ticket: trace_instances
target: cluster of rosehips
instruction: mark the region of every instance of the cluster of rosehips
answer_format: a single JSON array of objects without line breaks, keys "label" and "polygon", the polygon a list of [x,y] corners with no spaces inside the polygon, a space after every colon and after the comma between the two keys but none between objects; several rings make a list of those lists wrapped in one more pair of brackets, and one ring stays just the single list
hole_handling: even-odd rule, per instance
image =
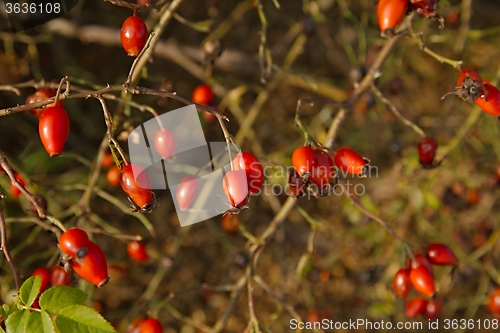
[{"label": "cluster of rosehips", "polygon": [[[39,135],[43,145],[48,154],[52,157],[59,156],[62,152],[67,139],[69,135],[70,125],[68,114],[65,110],[61,101],[57,101],[57,106],[53,103],[39,109],[33,109],[29,112],[39,117]],[[46,88],[41,88],[27,97],[26,104],[34,103],[54,97],[56,95],[54,91]]]},{"label": "cluster of rosehips", "polygon": [[453,92],[446,94],[444,97],[450,94],[456,95],[465,101],[473,102],[485,112],[496,117],[500,117],[500,90],[488,82],[484,81],[477,72],[469,69],[462,69],[459,75],[456,86]]},{"label": "cluster of rosehips", "polygon": [[410,260],[408,268],[402,268],[397,271],[393,278],[392,285],[395,295],[399,297],[406,297],[409,293],[413,285],[416,291],[430,299],[430,301],[418,297],[407,301],[405,314],[409,317],[412,318],[424,313],[430,318],[434,318],[439,313],[439,303],[434,300],[435,294],[435,289],[432,264],[437,265],[446,265],[455,266],[459,263],[457,257],[449,247],[443,244],[430,244],[427,250],[426,255],[418,254],[414,256],[413,260]]},{"label": "cluster of rosehips", "polygon": [[139,318],[134,321],[127,329],[127,333],[162,333],[163,331],[163,327],[161,323],[157,319],[151,318]]},{"label": "cluster of rosehips", "polygon": [[[242,152],[233,159],[233,170],[227,172],[223,179],[223,189],[226,196],[233,208],[240,209],[244,207],[249,199],[250,195],[258,195],[263,184],[264,174],[263,167],[257,158],[252,154],[248,152]],[[186,210],[190,208],[196,199],[200,185],[199,180],[191,176],[185,176],[180,182],[176,192],[176,198],[178,205],[181,210]]]},{"label": "cluster of rosehips", "polygon": [[440,0],[379,0],[377,8],[377,17],[380,30],[384,36],[387,35],[394,35],[394,30],[408,12],[413,12],[413,11],[426,18],[437,18],[440,22],[440,26],[443,27],[442,18],[437,13],[437,5]]},{"label": "cluster of rosehips", "polygon": [[87,234],[84,230],[77,228],[72,228],[64,232],[61,236],[59,242],[59,247],[65,256],[64,260],[68,260],[70,265],[77,274],[84,279],[92,283],[98,287],[101,287],[109,281],[106,257],[100,247],[89,239]]},{"label": "cluster of rosehips", "polygon": [[296,148],[292,155],[292,164],[294,168],[290,174],[288,183],[290,195],[296,198],[300,197],[308,191],[315,196],[323,196],[328,194],[337,181],[337,173],[335,166],[345,174],[356,175],[362,177],[366,177],[368,170],[370,161],[348,148],[342,148],[337,151],[333,159],[330,154],[322,149],[314,149],[308,146],[303,146]]}]

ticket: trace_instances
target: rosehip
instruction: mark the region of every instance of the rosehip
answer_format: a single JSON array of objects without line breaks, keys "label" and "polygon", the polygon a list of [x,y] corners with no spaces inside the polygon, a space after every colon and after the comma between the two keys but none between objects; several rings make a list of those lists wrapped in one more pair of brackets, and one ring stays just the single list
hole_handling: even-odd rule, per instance
[{"label": "rosehip", "polygon": [[77,228],[69,229],[62,234],[59,241],[59,246],[62,252],[68,256],[74,258],[82,258],[86,256],[88,250],[88,246],[90,242],[87,234],[84,230]]},{"label": "rosehip", "polygon": [[410,270],[408,269],[403,269],[405,268],[398,270],[394,276],[392,283],[392,286],[396,295],[399,297],[405,297],[409,292],[411,288],[410,275]]},{"label": "rosehip", "polygon": [[419,298],[416,298],[409,300],[406,302],[405,313],[408,318],[414,318],[423,313],[426,311],[427,302],[425,299]]},{"label": "rosehip", "polygon": [[233,214],[227,214],[222,217],[222,221],[221,224],[223,229],[229,233],[234,233],[238,231],[238,227],[240,223],[240,219],[239,215]]},{"label": "rosehip", "polygon": [[[21,192],[21,190],[15,186],[13,182],[11,181],[10,185],[12,197],[17,198],[20,196]],[[14,176],[19,183],[24,187],[26,185],[23,177],[19,174],[15,173]]]},{"label": "rosehip", "polygon": [[405,15],[408,7],[408,0],[379,0],[377,7],[377,17],[380,30],[383,33],[390,29],[393,29],[401,22]]},{"label": "rosehip", "polygon": [[248,152],[243,152],[237,155],[233,164],[234,166],[234,170],[244,170],[246,174],[246,177],[248,185],[248,192],[251,194],[258,194],[260,191],[263,183],[264,173],[263,168],[261,164],[257,158],[252,154]]},{"label": "rosehip", "polygon": [[354,175],[362,176],[366,176],[368,169],[369,165],[369,161],[358,154],[352,150],[348,148],[342,148],[337,151],[334,160],[335,164],[338,168],[344,172]]},{"label": "rosehip", "polygon": [[241,170],[233,170],[226,173],[223,179],[223,189],[226,196],[229,201],[233,207],[239,208],[245,204],[248,196],[248,188],[245,171]]},{"label": "rosehip", "polygon": [[45,149],[50,156],[53,157],[61,155],[68,137],[69,136],[70,126],[69,118],[65,110],[59,106],[49,106],[44,110],[40,116],[39,127],[39,132],[40,138]]},{"label": "rosehip", "polygon": [[494,86],[488,83],[484,83],[484,87],[487,93],[488,94],[483,94],[478,97],[475,101],[476,105],[477,105],[485,112],[493,116],[498,117],[500,116],[500,91]]},{"label": "rosehip", "polygon": [[438,265],[454,265],[458,264],[458,260],[452,250],[447,246],[443,244],[430,244],[427,250],[427,256],[431,263]]},{"label": "rosehip", "polygon": [[432,275],[424,266],[418,263],[412,263],[412,267],[410,269],[410,280],[417,291],[422,294],[428,297],[432,297],[435,293],[435,289],[434,282]]},{"label": "rosehip", "polygon": [[500,315],[500,288],[496,288],[490,295],[488,301],[488,307],[491,313],[496,315]]},{"label": "rosehip", "polygon": [[419,162],[425,167],[431,167],[433,163],[438,145],[437,141],[433,138],[423,138],[418,144]]},{"label": "rosehip", "polygon": [[137,56],[141,51],[145,45],[148,37],[148,33],[146,25],[142,19],[134,15],[127,18],[124,22],[121,29],[120,36],[122,46],[129,56]]},{"label": "rosehip", "polygon": [[164,129],[159,131],[155,134],[154,141],[154,146],[159,155],[164,159],[171,157],[175,151],[176,146],[176,142],[175,137],[171,131]]},{"label": "rosehip", "polygon": [[203,105],[208,105],[212,102],[214,95],[212,89],[207,85],[203,84],[198,86],[193,90],[192,97],[192,101],[195,103]]},{"label": "rosehip", "polygon": [[311,174],[313,169],[317,163],[315,155],[313,150],[310,147],[304,146],[296,148],[292,155],[292,164],[297,172],[301,177],[305,174]]},{"label": "rosehip", "polygon": [[66,271],[63,267],[59,266],[55,266],[52,270],[51,275],[51,282],[52,286],[59,286],[64,285],[62,286],[67,286],[71,283],[72,279],[71,273]]},{"label": "rosehip", "polygon": [[143,210],[150,210],[152,207],[152,203],[153,195],[151,189],[152,188],[151,181],[148,175],[139,165],[133,164],[129,164],[124,166],[123,165],[120,184],[124,192],[130,199],[132,201]]},{"label": "rosehip", "polygon": [[86,256],[82,259],[73,259],[69,261],[70,265],[77,274],[84,279],[92,283],[98,287],[104,286],[109,280],[108,273],[106,257],[101,249],[98,245],[91,241],[89,241],[88,248],[88,252]]},{"label": "rosehip", "polygon": [[132,241],[127,244],[127,252],[129,256],[129,257],[138,262],[146,262],[150,259],[149,258],[148,254],[147,254],[145,245],[141,242],[137,241]]},{"label": "rosehip", "polygon": [[35,269],[31,275],[32,276],[39,276],[41,279],[40,293],[44,291],[49,287],[51,279],[51,271],[44,267],[40,267]]},{"label": "rosehip", "polygon": [[199,186],[200,188],[200,183],[198,179],[191,176],[186,176],[181,179],[176,191],[176,198],[178,206],[181,210],[185,210],[191,207],[195,200],[198,194]]}]

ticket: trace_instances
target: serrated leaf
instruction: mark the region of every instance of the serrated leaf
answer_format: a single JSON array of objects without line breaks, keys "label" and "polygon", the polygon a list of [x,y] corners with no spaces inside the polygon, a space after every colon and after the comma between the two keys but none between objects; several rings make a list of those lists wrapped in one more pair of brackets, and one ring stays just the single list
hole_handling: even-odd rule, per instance
[{"label": "serrated leaf", "polygon": [[81,290],[77,288],[73,288],[66,286],[57,286],[49,289],[44,292],[40,297],[39,303],[41,308],[46,311],[53,313],[57,313],[63,309],[73,305],[82,304],[86,300],[88,296]]},{"label": "serrated leaf", "polygon": [[7,333],[25,333],[25,330],[27,322],[29,318],[30,313],[29,310],[23,310],[12,313],[9,317],[8,317],[5,323],[6,323],[6,327]]},{"label": "serrated leaf", "polygon": [[37,312],[30,313],[26,328],[26,333],[56,333],[51,319],[47,312],[42,310],[41,312],[35,311]]},{"label": "serrated leaf", "polygon": [[38,295],[40,290],[41,284],[41,279],[39,276],[35,276],[27,279],[22,285],[20,289],[20,298],[23,303],[27,306],[31,306],[34,301]]},{"label": "serrated leaf", "polygon": [[116,332],[109,322],[106,321],[98,312],[91,308],[81,305],[73,305],[60,311],[56,319],[56,326],[60,332],[83,333],[114,333]]}]

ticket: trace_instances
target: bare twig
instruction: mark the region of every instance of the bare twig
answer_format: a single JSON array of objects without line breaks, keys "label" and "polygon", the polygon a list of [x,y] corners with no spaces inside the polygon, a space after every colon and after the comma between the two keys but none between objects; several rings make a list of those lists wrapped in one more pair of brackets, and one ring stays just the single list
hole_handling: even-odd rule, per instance
[{"label": "bare twig", "polygon": [[[3,206],[0,201],[0,228],[1,246],[2,250],[11,269],[14,275],[15,282],[16,286],[16,288],[18,291],[21,285],[19,273],[11,257],[8,249],[6,232],[5,221],[3,213]],[[4,195],[2,194],[0,193],[0,195]],[[0,200],[2,199],[1,197]]]}]

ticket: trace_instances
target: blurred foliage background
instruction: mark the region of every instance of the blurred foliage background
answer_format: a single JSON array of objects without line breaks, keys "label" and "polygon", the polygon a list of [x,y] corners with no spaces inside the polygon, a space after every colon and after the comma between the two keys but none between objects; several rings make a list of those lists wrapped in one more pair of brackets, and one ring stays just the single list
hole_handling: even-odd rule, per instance
[{"label": "blurred foliage background", "polygon": [[[366,208],[388,222],[400,236],[420,250],[434,241],[448,244],[462,261],[452,280],[449,268],[434,268],[439,299],[444,305],[440,318],[492,318],[486,307],[487,296],[500,282],[499,266],[498,167],[500,152],[498,120],[453,97],[440,98],[454,88],[459,71],[421,52],[416,39],[408,35],[397,43],[381,69],[376,85],[403,114],[439,142],[438,158],[446,157],[438,168],[426,171],[420,166],[416,147],[420,138],[396,118],[381,101],[367,94],[351,109],[336,138],[334,149],[346,145],[370,159],[377,172],[367,179],[351,179],[367,189],[358,199]],[[289,166],[292,151],[303,143],[303,136],[293,123],[297,98],[343,100],[352,88],[352,74],[370,65],[384,43],[377,26],[375,1],[326,0],[281,1],[278,11],[271,1],[265,0],[263,6],[267,21],[267,41],[276,67],[265,85],[261,83],[258,54],[262,26],[258,14],[248,1],[210,0],[184,0],[177,14],[206,32],[197,31],[178,21],[171,21],[161,38],[163,44],[143,73],[139,85],[157,89],[168,88],[189,99],[193,88],[205,80],[214,87],[221,110],[229,117],[228,128],[245,150],[252,151],[266,167]],[[124,330],[128,322],[142,315],[158,315],[168,332],[195,332],[191,319],[212,327],[231,303],[231,288],[245,272],[248,239],[240,232],[230,234],[221,228],[221,217],[180,229],[169,192],[157,192],[161,207],[146,217],[153,224],[156,236],[152,237],[138,219],[98,196],[92,198],[92,214],[69,214],[83,193],[73,185],[88,183],[89,167],[78,159],[94,160],[106,130],[102,110],[97,100],[74,99],[63,102],[71,120],[71,132],[62,158],[49,159],[38,137],[37,119],[26,111],[0,118],[0,149],[6,153],[15,169],[29,179],[28,188],[47,196],[50,213],[61,217],[67,226],[95,227],[143,236],[154,258],[147,264],[136,263],[127,257],[125,241],[105,235],[93,234],[109,260],[111,280],[103,289],[94,289],[80,280],[79,285],[91,292],[104,317]],[[407,260],[400,242],[354,207],[345,196],[333,195],[321,198],[301,198],[259,258],[256,273],[304,319],[313,314],[339,321],[358,319],[404,321],[404,301],[396,299],[391,292],[392,276]],[[70,13],[43,26],[15,34],[0,32],[0,85],[10,85],[34,79],[57,83],[65,75],[76,85],[94,87],[124,83],[132,63],[119,44],[119,29],[131,10],[104,1],[82,1]],[[495,82],[500,76],[499,2],[495,0],[441,0],[437,10],[446,20],[445,30],[439,30],[437,22],[416,17],[412,28],[421,33],[427,46],[442,56],[464,61],[464,67],[477,70],[483,78]],[[31,222],[8,224],[8,239],[16,264],[26,278],[36,266],[54,265],[58,255],[56,236]],[[255,282],[252,291],[256,315],[262,325],[272,332],[289,332],[290,313]],[[245,230],[257,237],[264,231],[286,197],[267,194],[251,199],[250,208],[240,214]],[[318,103],[303,108],[303,120],[321,143],[337,110],[333,105]],[[210,78],[205,77],[202,47],[208,31],[217,32],[226,47]],[[244,332],[249,319],[247,291],[239,296],[227,323],[226,332]],[[131,128],[152,117],[120,103],[108,102],[112,114],[126,113]],[[161,113],[180,107],[180,102],[149,96],[133,96],[134,101],[151,106]],[[13,221],[28,215],[26,199],[6,199],[6,216]],[[13,290],[13,277],[3,257],[0,289],[3,302],[8,302]],[[0,109],[21,104],[34,89],[25,88],[20,96],[0,90]],[[224,139],[218,125],[203,121],[207,142]],[[98,185],[128,206],[125,196],[119,188],[108,187],[103,169]],[[157,11],[143,8],[138,13],[151,29],[158,19]],[[287,184],[287,177],[269,177],[266,184]],[[256,117],[250,132],[240,133],[250,115]],[[8,191],[9,179],[0,176],[0,186]],[[8,21],[2,16],[0,27],[8,32]],[[313,247],[308,249],[308,240],[313,236]],[[460,21],[470,13],[470,20]]]}]

